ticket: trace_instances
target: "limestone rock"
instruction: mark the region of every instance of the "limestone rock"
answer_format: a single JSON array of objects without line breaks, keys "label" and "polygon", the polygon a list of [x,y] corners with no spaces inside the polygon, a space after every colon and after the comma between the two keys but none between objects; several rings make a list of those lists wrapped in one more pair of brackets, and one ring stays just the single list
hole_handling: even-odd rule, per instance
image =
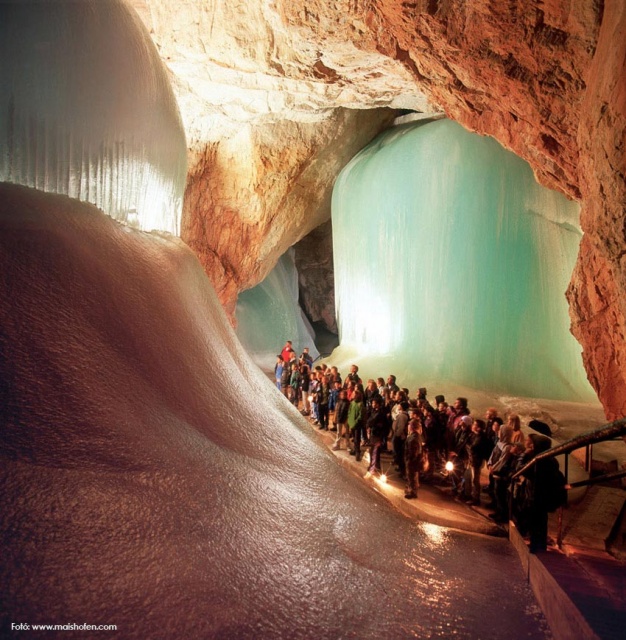
[{"label": "limestone rock", "polygon": [[210,276],[227,311],[232,314],[238,291],[251,287],[261,281],[288,248],[330,217],[330,201],[334,179],[342,167],[393,118],[394,112],[386,109],[362,111],[338,109],[331,112],[325,121],[312,124],[289,121],[255,126],[244,126],[236,137],[212,144],[196,158],[189,175],[183,215],[182,238],[194,249]]},{"label": "limestone rock", "polygon": [[590,380],[597,392],[609,419],[617,419],[626,416],[626,162],[626,82],[626,6],[622,3],[607,3],[594,61],[587,73],[588,88],[582,108],[582,116],[578,136],[580,151],[580,181],[582,196],[581,223],[586,235],[583,241],[569,291],[570,311],[573,320],[572,331],[583,346],[583,357]]},{"label": "limestone rock", "polygon": [[338,334],[335,313],[332,223],[328,220],[313,231],[295,245],[295,261],[298,272],[301,296],[300,304],[312,322],[321,322],[330,332]]}]

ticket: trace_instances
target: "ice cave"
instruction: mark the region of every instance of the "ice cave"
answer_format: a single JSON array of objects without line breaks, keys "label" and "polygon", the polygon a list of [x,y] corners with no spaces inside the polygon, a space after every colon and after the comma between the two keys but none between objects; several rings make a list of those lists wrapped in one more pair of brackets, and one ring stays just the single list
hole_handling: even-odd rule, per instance
[{"label": "ice cave", "polygon": [[[537,3],[532,12],[519,3],[462,2],[390,3],[251,2],[244,4],[150,0],[11,0],[0,3],[0,541],[0,636],[75,630],[81,637],[164,638],[549,638],[555,630],[504,532],[463,505],[425,500],[408,512],[383,484],[369,485],[328,449],[308,420],[275,389],[265,370],[287,338],[314,349],[309,299],[324,300],[335,285],[340,346],[332,358],[363,362],[363,372],[393,365],[397,375],[509,395],[565,401],[574,415],[584,403],[602,419],[622,416],[626,406],[624,292],[624,99],[626,9],[613,3]],[[296,264],[314,264],[334,262],[334,286],[325,271],[296,272]],[[332,235],[305,242],[332,216]]]}]

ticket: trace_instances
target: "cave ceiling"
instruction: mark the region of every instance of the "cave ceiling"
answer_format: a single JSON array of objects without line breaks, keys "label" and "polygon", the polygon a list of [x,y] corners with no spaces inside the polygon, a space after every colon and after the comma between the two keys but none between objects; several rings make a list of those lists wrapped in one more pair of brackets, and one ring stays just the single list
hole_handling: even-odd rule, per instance
[{"label": "cave ceiling", "polygon": [[202,261],[227,311],[232,313],[238,291],[260,282],[283,252],[328,218],[331,186],[341,167],[402,110],[445,114],[471,130],[491,136],[529,162],[539,182],[581,202],[581,225],[586,236],[568,293],[574,334],[581,341],[586,370],[610,417],[626,414],[626,272],[624,135],[626,95],[623,82],[626,53],[626,9],[623,3],[605,3],[600,0],[489,1],[439,0],[404,2],[397,0],[290,1],[280,0],[225,3],[214,0],[130,0],[149,30],[170,73],[187,134],[189,166],[182,235]]}]

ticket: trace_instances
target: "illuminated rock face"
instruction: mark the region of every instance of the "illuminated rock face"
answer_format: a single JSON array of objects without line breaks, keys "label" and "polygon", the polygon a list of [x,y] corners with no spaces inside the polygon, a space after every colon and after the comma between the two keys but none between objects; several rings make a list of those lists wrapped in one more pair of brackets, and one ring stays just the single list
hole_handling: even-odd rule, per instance
[{"label": "illuminated rock face", "polygon": [[233,313],[237,293],[256,284],[266,276],[279,258],[288,248],[329,217],[332,184],[339,171],[359,149],[391,122],[392,114],[386,110],[360,111],[340,109],[331,112],[324,121],[315,123],[296,123],[287,121],[273,125],[243,126],[239,135],[211,145],[203,156],[192,163],[188,180],[182,232],[182,237],[194,250],[210,275],[222,303],[229,313]]},{"label": "illuminated rock face", "polygon": [[96,205],[114,218],[145,230],[157,229],[179,234],[186,172],[186,150],[185,137],[176,102],[164,67],[141,21],[119,0],[104,2],[88,0],[79,3],[60,0],[56,2],[3,2],[0,8],[0,180],[34,187],[43,191],[65,194]]},{"label": "illuminated rock face", "polygon": [[[626,280],[621,261],[625,195],[623,132],[625,128],[624,71],[625,16],[623,3],[566,2],[554,0],[539,3],[448,0],[408,3],[381,0],[284,2],[210,6],[197,0],[174,4],[158,0],[134,0],[171,72],[190,143],[192,175],[188,190],[185,236],[199,254],[228,309],[232,310],[236,291],[262,280],[281,252],[313,227],[302,222],[301,207],[287,213],[285,198],[267,208],[262,215],[245,199],[231,197],[240,184],[248,194],[283,176],[285,168],[307,167],[307,140],[291,122],[322,122],[329,108],[387,106],[414,109],[423,97],[471,130],[491,135],[529,162],[541,182],[581,201],[581,224],[586,236],[571,290],[573,330],[582,343],[587,370],[609,416],[623,415],[626,404],[626,383],[618,373],[626,362]],[[243,162],[235,168],[231,160],[238,157],[236,137],[250,121],[271,135],[271,123],[283,122],[284,145],[275,141],[267,182],[249,178],[262,162]],[[285,196],[297,191],[299,171],[292,171],[281,189]],[[241,230],[250,241],[238,256],[231,247]],[[591,283],[600,263],[607,279],[596,293]],[[216,210],[223,228],[218,230],[204,223]],[[306,200],[318,212],[316,193],[309,189]],[[261,146],[254,141],[240,157],[246,158]],[[277,252],[257,240],[264,236]],[[251,259],[257,245],[265,248]]]}]

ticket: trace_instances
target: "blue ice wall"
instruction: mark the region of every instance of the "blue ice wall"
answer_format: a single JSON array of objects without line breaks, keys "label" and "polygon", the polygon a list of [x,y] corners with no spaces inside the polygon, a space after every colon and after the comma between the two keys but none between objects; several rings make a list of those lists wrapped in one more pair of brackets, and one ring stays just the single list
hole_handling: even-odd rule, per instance
[{"label": "blue ice wall", "polygon": [[304,347],[309,347],[311,356],[315,359],[319,354],[314,343],[314,332],[300,308],[299,301],[298,277],[292,250],[288,250],[279,260],[274,268],[259,285],[240,294],[236,308],[237,334],[243,346],[255,362],[264,369],[273,369],[276,357],[287,340],[292,340],[294,348],[299,356]]},{"label": "blue ice wall", "polygon": [[391,361],[396,372],[411,372],[415,379],[445,381],[496,392],[555,399],[591,400],[595,398],[584,372],[579,345],[569,332],[568,308],[564,294],[573,268],[581,236],[578,226],[578,205],[536,183],[529,165],[488,138],[469,133],[456,123],[444,120],[422,124],[402,125],[385,132],[350,162],[337,179],[332,204],[336,298],[341,346],[362,357],[379,357],[385,361],[384,375]]},{"label": "blue ice wall", "polygon": [[94,204],[115,218],[146,230],[158,229],[178,234],[186,174],[186,143],[178,109],[165,69],[149,36],[137,15],[119,0],[50,0],[43,2],[9,0],[0,4],[0,180],[32,187],[43,191],[64,194]]}]

